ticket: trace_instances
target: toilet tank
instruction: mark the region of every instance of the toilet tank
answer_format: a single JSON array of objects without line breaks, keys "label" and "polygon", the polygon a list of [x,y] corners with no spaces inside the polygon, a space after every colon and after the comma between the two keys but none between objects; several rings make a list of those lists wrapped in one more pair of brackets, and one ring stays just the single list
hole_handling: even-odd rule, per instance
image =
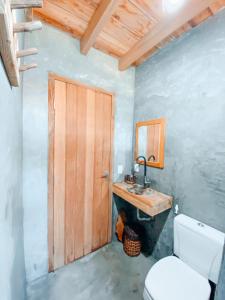
[{"label": "toilet tank", "polygon": [[225,234],[219,231],[196,220],[182,214],[181,214],[174,218],[174,254],[180,258],[184,262],[206,278],[210,280],[217,284],[219,275],[222,258]]}]

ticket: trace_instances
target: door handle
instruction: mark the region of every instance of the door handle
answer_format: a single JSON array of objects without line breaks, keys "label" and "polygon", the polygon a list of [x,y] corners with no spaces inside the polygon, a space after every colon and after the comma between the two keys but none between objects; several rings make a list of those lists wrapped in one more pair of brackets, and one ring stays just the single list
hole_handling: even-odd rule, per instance
[{"label": "door handle", "polygon": [[104,171],[102,176],[100,177],[103,178],[109,178],[109,171]]}]

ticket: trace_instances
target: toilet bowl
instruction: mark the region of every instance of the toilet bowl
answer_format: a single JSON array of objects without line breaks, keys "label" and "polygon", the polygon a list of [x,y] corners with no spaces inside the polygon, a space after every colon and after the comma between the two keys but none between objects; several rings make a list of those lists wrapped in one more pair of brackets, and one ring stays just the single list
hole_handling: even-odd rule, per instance
[{"label": "toilet bowl", "polygon": [[151,299],[154,300],[177,300],[175,299],[184,300],[208,300],[210,296],[211,289],[208,280],[184,263],[179,259],[173,256],[169,256],[161,260],[153,266],[146,277],[145,286],[144,299],[147,300]]},{"label": "toilet bowl", "polygon": [[221,232],[184,215],[178,215],[174,221],[174,252],[176,256],[169,256],[160,260],[151,268],[146,277],[143,295],[144,300],[209,300],[211,291],[210,285],[208,279],[217,284],[222,257],[224,240],[225,235]]}]

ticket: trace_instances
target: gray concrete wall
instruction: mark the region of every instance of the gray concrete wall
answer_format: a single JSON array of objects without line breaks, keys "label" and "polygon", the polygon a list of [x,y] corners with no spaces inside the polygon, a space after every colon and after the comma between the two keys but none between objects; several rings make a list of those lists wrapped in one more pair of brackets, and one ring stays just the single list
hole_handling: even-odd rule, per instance
[{"label": "gray concrete wall", "polygon": [[46,273],[48,252],[47,247],[47,172],[48,160],[47,160],[48,148],[48,71],[54,72],[60,75],[69,77],[91,85],[103,88],[116,93],[116,99],[114,153],[114,180],[118,180],[117,167],[120,164],[124,165],[125,172],[130,172],[130,168],[132,160],[133,105],[134,97],[134,69],[132,68],[124,72],[118,72],[117,60],[93,49],[89,53],[87,57],[80,54],[79,46],[79,42],[68,35],[45,24],[43,30],[39,32],[32,33],[25,41],[25,48],[33,47],[37,47],[40,51],[38,56],[29,58],[29,61],[37,61],[38,65],[37,70],[25,73],[24,80],[23,105],[23,130],[24,139],[23,143],[24,149],[23,172],[24,220],[25,242],[25,256],[27,276],[28,281],[32,280]]},{"label": "gray concrete wall", "polygon": [[23,236],[23,216],[22,193],[22,88],[11,88],[4,69],[1,58],[0,59],[0,300],[21,300],[25,299],[25,274],[24,259]]},{"label": "gray concrete wall", "polygon": [[[180,212],[225,232],[225,131],[225,78],[224,74],[225,68],[225,10],[187,34],[182,38],[170,44],[142,65],[136,69],[136,84],[134,118],[135,122],[163,117],[167,119],[166,132],[165,165],[164,170],[148,168],[148,174],[153,181],[152,186],[160,191],[174,196],[175,203],[179,204]],[[154,244],[152,251],[157,258],[167,255],[171,253],[173,244],[172,227],[173,216],[172,212],[167,216],[160,215],[155,221],[145,224],[147,231],[150,246]]]},{"label": "gray concrete wall", "polygon": [[215,300],[224,300],[225,296],[225,245],[224,245],[223,262],[221,268],[219,280],[218,285],[216,291],[216,293]]}]

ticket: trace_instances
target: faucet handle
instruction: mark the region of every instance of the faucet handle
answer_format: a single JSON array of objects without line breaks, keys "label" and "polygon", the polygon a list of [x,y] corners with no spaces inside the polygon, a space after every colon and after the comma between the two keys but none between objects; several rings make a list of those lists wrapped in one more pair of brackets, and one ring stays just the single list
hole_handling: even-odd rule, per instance
[{"label": "faucet handle", "polygon": [[151,182],[150,178],[149,177],[145,177],[145,182],[146,184],[150,184]]}]

